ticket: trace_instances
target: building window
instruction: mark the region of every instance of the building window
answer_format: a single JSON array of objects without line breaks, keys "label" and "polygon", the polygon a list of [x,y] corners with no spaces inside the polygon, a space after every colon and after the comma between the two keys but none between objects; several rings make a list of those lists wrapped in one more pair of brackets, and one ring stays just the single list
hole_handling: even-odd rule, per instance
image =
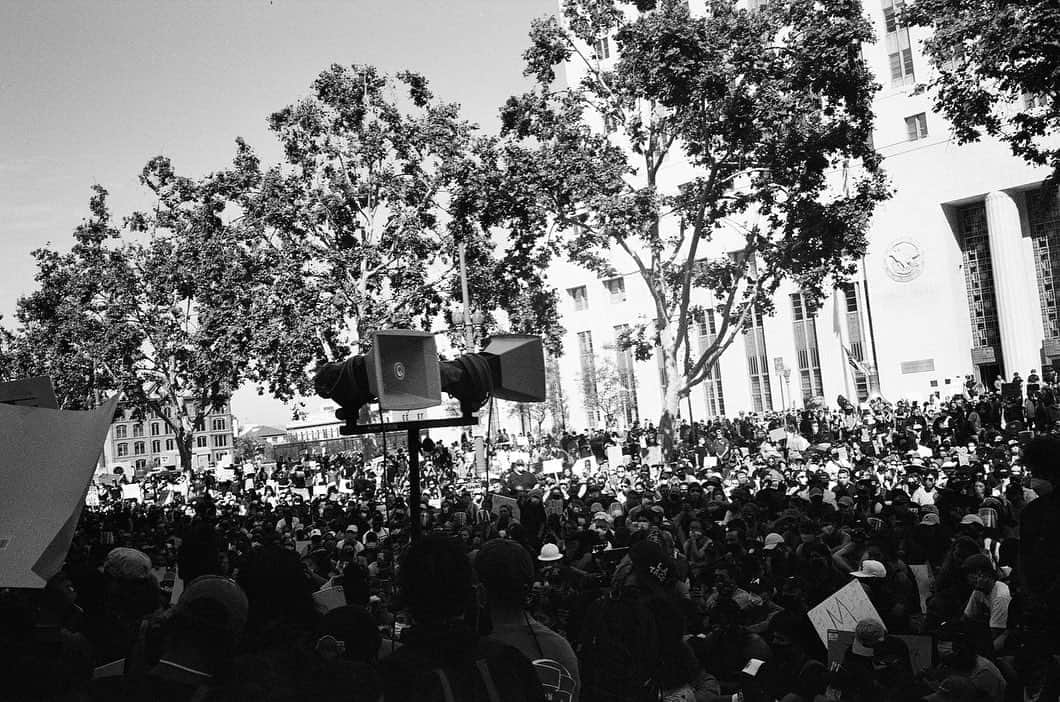
[{"label": "building window", "polygon": [[206,448],[208,445],[208,441],[206,436],[196,436],[196,448]]},{"label": "building window", "polygon": [[864,362],[866,357],[865,348],[867,338],[861,322],[861,318],[858,289],[859,283],[848,282],[841,284],[845,314],[845,329],[847,336],[850,358],[844,359],[847,363],[853,378],[858,401],[867,401],[869,396],[868,376],[865,370]]},{"label": "building window", "polygon": [[621,385],[620,392],[621,414],[624,418],[627,426],[639,419],[635,372],[633,352],[630,348],[622,348],[620,342],[628,334],[629,328],[625,323],[614,327],[616,343],[616,367]]},{"label": "building window", "polygon": [[171,418],[172,416],[172,408],[169,406],[164,406],[162,412],[163,416],[167,418]]},{"label": "building window", "polygon": [[146,459],[139,459],[135,461],[135,470],[140,471],[145,470],[147,466]]},{"label": "building window", "polygon": [[587,287],[583,286],[580,286],[568,289],[568,293],[572,300],[573,300],[575,311],[583,311],[588,309]]},{"label": "building window", "polygon": [[980,202],[960,208],[958,212],[958,222],[971,324],[973,355],[985,360],[978,363],[1001,363],[999,322],[994,287],[994,281],[984,203]]},{"label": "building window", "polygon": [[608,37],[602,37],[597,39],[594,45],[595,56],[597,60],[605,60],[610,58],[610,49]]},{"label": "building window", "polygon": [[213,442],[214,447],[224,447],[228,446],[228,435],[224,434],[217,434],[213,436],[214,441]]},{"label": "building window", "polygon": [[222,431],[226,430],[226,422],[225,418],[213,418],[211,424],[213,431]]},{"label": "building window", "polygon": [[595,425],[597,421],[598,391],[596,380],[596,374],[592,335],[590,331],[584,331],[577,334],[581,369],[583,395],[585,402],[586,415],[591,425]]},{"label": "building window", "polygon": [[883,9],[885,28],[885,44],[889,59],[892,87],[899,87],[912,84],[915,80],[912,53],[908,29],[898,21],[898,16],[901,12],[904,5],[902,1],[888,0],[883,0]]},{"label": "building window", "polygon": [[1060,326],[1056,286],[1060,284],[1060,198],[1051,195],[1044,188],[1026,193],[1027,207],[1038,288],[1045,342],[1045,353],[1048,358],[1060,357]]},{"label": "building window", "polygon": [[621,303],[626,301],[626,294],[624,282],[624,278],[619,277],[605,281],[604,284],[610,295],[611,304]]},{"label": "building window", "polygon": [[1022,100],[1024,108],[1027,111],[1035,110],[1039,108],[1044,108],[1048,107],[1048,101],[1045,95],[1039,94],[1024,93],[1022,96]]},{"label": "building window", "polygon": [[145,442],[141,441],[134,442],[133,449],[135,455],[144,455],[146,452]]},{"label": "building window", "polygon": [[151,440],[151,453],[161,453],[161,440]]},{"label": "building window", "polygon": [[117,446],[117,457],[124,457],[129,455],[129,448],[128,443],[118,443]]},{"label": "building window", "polygon": [[[725,415],[725,404],[720,369],[716,359],[710,366],[703,382],[707,412],[709,416],[719,417]],[[708,309],[700,312],[695,316],[699,340],[699,354],[703,353],[716,341],[717,335],[716,315],[714,309]]]},{"label": "building window", "polygon": [[143,437],[144,433],[144,428],[142,423],[137,423],[133,425],[133,438],[139,437]]},{"label": "building window", "polygon": [[166,452],[175,450],[175,443],[173,439],[165,439],[165,448]]},{"label": "building window", "polygon": [[801,292],[791,294],[796,355],[804,403],[812,399],[823,395],[823,382],[820,361],[816,323],[817,308]]},{"label": "building window", "polygon": [[159,422],[151,422],[150,428],[151,436],[156,436],[160,435],[161,431],[161,426]]},{"label": "building window", "polygon": [[925,113],[920,113],[905,118],[908,141],[914,141],[923,139],[927,137],[928,133]]},{"label": "building window", "polygon": [[752,408],[754,412],[764,412],[773,410],[768,354],[765,342],[763,320],[761,312],[755,308],[752,312],[743,332],[751,391]]},{"label": "building window", "polygon": [[122,424],[115,427],[115,439],[123,439],[127,438],[128,432],[127,425]]},{"label": "building window", "polygon": [[216,452],[215,455],[215,460],[219,462],[223,460],[228,456],[228,452]]}]

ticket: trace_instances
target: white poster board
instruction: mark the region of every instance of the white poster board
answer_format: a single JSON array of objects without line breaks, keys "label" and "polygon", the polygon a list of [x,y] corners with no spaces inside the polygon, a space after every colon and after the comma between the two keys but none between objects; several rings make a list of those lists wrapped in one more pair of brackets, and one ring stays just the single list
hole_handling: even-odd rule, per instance
[{"label": "white poster board", "polygon": [[542,461],[542,472],[545,474],[555,474],[562,473],[563,469],[563,459],[558,458]]},{"label": "white poster board", "polygon": [[646,464],[650,466],[657,466],[663,464],[662,449],[660,446],[651,446],[647,448]]},{"label": "white poster board", "polygon": [[141,487],[139,483],[123,484],[122,487],[122,499],[125,500],[130,499],[139,501],[141,498]]},{"label": "white poster board", "polygon": [[770,431],[769,436],[770,440],[774,442],[778,442],[784,440],[787,436],[786,431],[782,428],[775,428]]},{"label": "white poster board", "polygon": [[831,595],[807,613],[810,620],[825,647],[828,647],[828,629],[853,632],[861,619],[872,618],[882,621],[877,611],[856,579]]},{"label": "white poster board", "polygon": [[610,467],[614,468],[625,465],[626,463],[627,456],[624,455],[620,446],[609,446],[606,450],[607,459]]}]

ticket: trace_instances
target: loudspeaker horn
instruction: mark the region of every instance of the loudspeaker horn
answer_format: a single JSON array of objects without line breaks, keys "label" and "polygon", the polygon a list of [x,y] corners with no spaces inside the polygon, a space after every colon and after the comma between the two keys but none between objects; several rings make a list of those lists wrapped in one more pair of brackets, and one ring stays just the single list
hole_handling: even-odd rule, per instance
[{"label": "loudspeaker horn", "polygon": [[380,330],[373,335],[373,346],[370,353],[365,356],[369,389],[378,398],[381,410],[405,410],[420,409],[441,405],[441,390],[439,364],[434,335],[428,333],[406,330]]},{"label": "loudspeaker horn", "polygon": [[529,335],[497,335],[488,339],[486,347],[481,352],[488,362],[493,380],[493,396],[502,399],[519,402],[541,402],[545,400],[545,375],[543,345],[540,337]]}]

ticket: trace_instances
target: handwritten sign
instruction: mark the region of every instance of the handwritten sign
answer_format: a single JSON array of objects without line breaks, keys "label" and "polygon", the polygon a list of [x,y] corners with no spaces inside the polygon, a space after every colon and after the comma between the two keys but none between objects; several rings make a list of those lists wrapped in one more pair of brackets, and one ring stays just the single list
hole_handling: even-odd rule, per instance
[{"label": "handwritten sign", "polygon": [[625,465],[627,457],[623,454],[621,446],[610,446],[606,448],[607,459],[609,464],[612,468]]},{"label": "handwritten sign", "polygon": [[656,466],[663,464],[662,448],[658,446],[652,446],[647,449],[646,463],[650,466]]},{"label": "handwritten sign", "polygon": [[828,633],[830,629],[853,632],[861,619],[871,618],[882,621],[877,611],[857,580],[853,580],[809,611],[807,615],[819,636],[824,646],[828,647]]},{"label": "handwritten sign", "polygon": [[786,439],[786,431],[782,428],[775,428],[770,431],[769,436],[770,440],[774,442],[778,442]]},{"label": "handwritten sign", "polygon": [[122,486],[122,499],[125,500],[129,499],[136,500],[141,500],[141,486],[137,483],[133,483],[131,484],[126,484]]}]

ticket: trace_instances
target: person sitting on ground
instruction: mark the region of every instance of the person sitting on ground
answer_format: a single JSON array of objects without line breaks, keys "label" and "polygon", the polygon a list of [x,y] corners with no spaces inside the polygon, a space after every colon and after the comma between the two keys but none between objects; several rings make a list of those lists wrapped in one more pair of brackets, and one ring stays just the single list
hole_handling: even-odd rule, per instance
[{"label": "person sitting on ground", "polygon": [[477,634],[464,620],[464,613],[472,594],[472,567],[461,545],[455,540],[440,534],[429,534],[414,542],[404,554],[398,576],[403,598],[414,623],[404,634],[403,646],[382,660],[380,666],[386,702],[433,700],[489,700],[493,702],[544,702],[544,692],[531,662],[516,648]]}]

